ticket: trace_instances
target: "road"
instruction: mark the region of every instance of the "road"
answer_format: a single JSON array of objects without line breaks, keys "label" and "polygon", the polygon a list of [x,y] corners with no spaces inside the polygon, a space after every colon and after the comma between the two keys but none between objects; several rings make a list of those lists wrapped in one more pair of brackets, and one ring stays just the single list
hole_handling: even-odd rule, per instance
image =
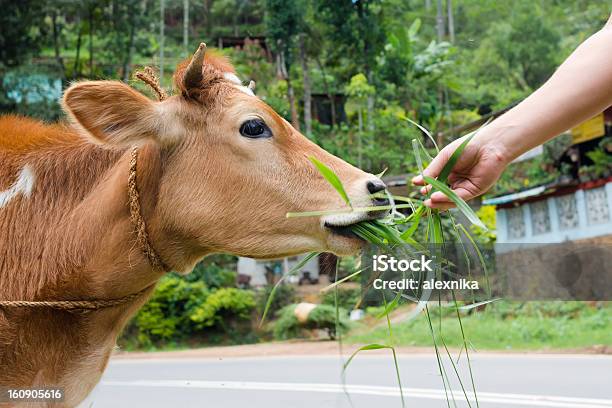
[{"label": "road", "polygon": [[[102,381],[92,394],[93,408],[176,407],[235,408],[364,407],[402,407],[391,355],[370,355],[366,352],[356,358],[349,367],[346,376],[346,387],[342,386],[340,357],[331,355],[323,356],[294,356],[248,357],[220,359],[206,358],[184,358],[112,359]],[[612,356],[587,355],[505,354],[480,354],[471,356],[475,383],[480,407],[489,408],[541,407],[584,408],[612,407]],[[406,407],[430,408],[448,407],[435,355],[428,353],[399,355],[399,362]],[[446,369],[458,407],[468,407],[453,367],[446,358]],[[467,364],[463,356],[456,367],[467,390],[472,388]],[[474,407],[473,395],[468,391],[467,395]]]}]

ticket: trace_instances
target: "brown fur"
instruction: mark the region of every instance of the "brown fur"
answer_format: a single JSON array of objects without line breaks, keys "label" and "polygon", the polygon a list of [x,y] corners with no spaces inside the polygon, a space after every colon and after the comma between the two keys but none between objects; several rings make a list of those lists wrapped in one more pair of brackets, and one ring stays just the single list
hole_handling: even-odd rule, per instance
[{"label": "brown fur", "polygon": [[[16,196],[0,210],[0,298],[10,300],[112,299],[137,292],[157,281],[161,276],[154,272],[136,245],[127,204],[129,146],[139,145],[138,180],[143,215],[153,244],[162,259],[177,271],[187,272],[206,254],[221,252],[263,258],[277,257],[315,250],[329,250],[341,253],[355,251],[360,243],[330,233],[318,219],[286,220],[285,212],[340,207],[342,202],[310,164],[307,156],[315,156],[333,167],[345,182],[356,203],[370,203],[364,183],[372,177],[328,154],[302,136],[259,99],[246,95],[223,78],[223,72],[234,72],[227,60],[209,56],[203,68],[205,82],[196,90],[181,89],[183,63],[176,73],[176,86],[180,94],[155,103],[123,84],[113,81],[76,83],[66,91],[63,103],[74,125],[44,125],[33,120],[11,116],[0,118],[0,193],[10,187],[26,164],[37,177],[30,197]],[[143,303],[147,295],[128,304],[84,314],[54,310],[0,308],[0,387],[65,386],[67,406],[75,406],[89,393],[102,374],[121,328]],[[271,127],[275,137],[267,140],[250,140],[237,134],[242,121],[259,116]]]}]

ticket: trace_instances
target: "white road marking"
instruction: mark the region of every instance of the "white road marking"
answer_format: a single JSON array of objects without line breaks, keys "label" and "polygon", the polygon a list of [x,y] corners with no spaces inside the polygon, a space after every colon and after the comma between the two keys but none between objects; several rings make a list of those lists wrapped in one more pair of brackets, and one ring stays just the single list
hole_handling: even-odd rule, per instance
[{"label": "white road marking", "polygon": [[[237,381],[165,380],[116,381],[101,381],[102,387],[151,387],[207,389],[301,392],[344,393],[381,396],[386,397],[400,397],[400,390],[396,387],[361,385],[346,385],[346,389],[340,384],[306,383],[252,382]],[[573,408],[612,408],[612,400],[608,399],[580,398],[542,395],[477,392],[479,402],[488,402],[492,403],[538,407]],[[417,388],[404,388],[404,396],[408,397],[425,399],[446,400],[445,390]],[[451,390],[457,401],[466,401],[466,397],[461,390]],[[466,393],[470,401],[474,401],[474,395],[471,391]]]},{"label": "white road marking", "polygon": [[0,208],[2,208],[8,204],[13,198],[22,193],[24,196],[29,197],[33,189],[35,181],[35,176],[33,171],[29,165],[25,165],[19,174],[17,179],[15,183],[7,190],[0,192]]}]

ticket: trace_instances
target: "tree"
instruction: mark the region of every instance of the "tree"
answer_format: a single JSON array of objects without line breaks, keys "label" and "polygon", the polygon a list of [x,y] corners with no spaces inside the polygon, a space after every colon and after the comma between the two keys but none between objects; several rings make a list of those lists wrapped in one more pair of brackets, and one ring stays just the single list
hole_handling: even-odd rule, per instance
[{"label": "tree", "polygon": [[159,30],[159,50],[160,80],[159,78],[160,84],[163,84],[164,70],[164,54],[165,32],[165,0],[160,0],[160,7]]},{"label": "tree", "polygon": [[[375,83],[374,69],[377,57],[384,47],[386,37],[382,1],[378,0],[317,0],[317,15],[327,26],[326,36],[330,38],[330,43],[337,57],[342,57],[356,65],[352,75],[362,72],[370,83]],[[369,130],[373,127],[372,114],[374,107],[374,97],[373,95],[367,99],[368,125]]]},{"label": "tree", "polygon": [[312,101],[312,91],[307,55],[306,53],[305,34],[301,33],[299,36],[299,42],[300,56],[303,78],[303,90],[304,116],[304,120],[306,135],[310,137],[312,134],[312,115],[311,111]]},{"label": "tree", "polygon": [[266,0],[266,26],[272,47],[276,53],[277,69],[277,75],[287,82],[287,96],[289,100],[291,112],[291,123],[297,129],[299,129],[299,119],[293,86],[291,80],[290,70],[293,59],[293,52],[297,35],[300,33],[303,23],[302,16],[304,13],[304,3],[300,1]]},{"label": "tree", "polygon": [[183,52],[187,54],[188,54],[188,47],[189,25],[189,0],[183,0]]},{"label": "tree", "polygon": [[0,32],[0,64],[7,66],[15,66],[23,63],[24,58],[30,55],[37,53],[41,44],[40,39],[45,34],[44,31],[37,31],[30,29],[33,27],[44,27],[43,21],[44,17],[44,1],[40,0],[25,0],[13,2],[10,7],[3,7],[2,13],[0,13],[0,26],[3,28]]},{"label": "tree", "polygon": [[508,25],[502,24],[492,28],[489,32],[493,38],[501,56],[506,60],[511,67],[518,67],[518,75],[531,89],[535,89],[545,81],[554,70],[557,65],[556,51],[559,47],[559,36],[538,7],[532,4],[524,4],[513,13]]},{"label": "tree", "polygon": [[360,168],[362,165],[362,158],[363,148],[362,144],[363,134],[363,111],[368,108],[368,101],[375,93],[375,88],[369,84],[365,75],[360,73],[352,77],[350,82],[345,89],[346,94],[350,97],[349,102],[355,105],[358,116],[358,142],[357,151],[358,155],[357,164]]}]

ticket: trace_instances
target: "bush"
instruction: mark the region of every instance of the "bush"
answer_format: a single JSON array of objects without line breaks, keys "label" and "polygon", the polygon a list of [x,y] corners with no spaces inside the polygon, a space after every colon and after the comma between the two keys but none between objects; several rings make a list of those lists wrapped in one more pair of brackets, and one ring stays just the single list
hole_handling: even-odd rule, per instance
[{"label": "bush", "polygon": [[192,321],[196,323],[198,329],[216,326],[225,328],[229,319],[248,320],[255,307],[255,299],[253,291],[234,288],[221,288],[209,295],[204,303],[194,308],[189,317]]},{"label": "bush", "polygon": [[212,288],[234,287],[236,283],[236,257],[225,255],[215,255],[206,258],[205,260],[197,264],[191,273],[183,277],[186,281],[193,282],[200,281],[204,282],[207,287]]},{"label": "bush", "polygon": [[[268,312],[268,316],[273,316],[280,310],[285,307],[296,302],[297,300],[295,287],[292,285],[286,284],[282,284],[278,286],[270,305]],[[257,302],[257,312],[262,316],[265,309],[265,307],[274,287],[273,285],[268,285],[257,292],[256,296]]]},{"label": "bush", "polygon": [[185,340],[194,330],[194,325],[189,316],[208,296],[209,292],[203,282],[190,283],[176,276],[169,275],[160,280],[152,297],[140,310],[128,325],[122,337],[127,341],[134,342],[136,346],[148,347],[165,342]]},{"label": "bush", "polygon": [[134,317],[124,331],[120,343],[137,348],[148,348],[182,343],[204,337],[225,339],[229,336],[237,335],[242,339],[244,334],[251,331],[250,317],[255,307],[255,297],[252,291],[233,288],[209,289],[202,281],[190,282],[177,275],[168,275],[161,279],[152,297]]},{"label": "bush", "polygon": [[[318,305],[309,313],[306,323],[300,323],[295,315],[294,311],[297,305],[293,304],[285,307],[278,312],[278,319],[275,323],[273,332],[276,339],[283,340],[299,337],[306,337],[306,332],[310,330],[325,330],[332,341],[336,336],[336,311],[333,306],[325,305]],[[337,324],[341,334],[348,330],[349,325],[345,317],[347,312],[343,309],[339,309],[339,320]]]},{"label": "bush", "polygon": [[[361,288],[347,288],[339,286],[337,287],[338,301],[338,306],[346,311],[347,310],[352,310],[360,302],[361,298]],[[331,290],[324,293],[321,299],[321,304],[335,307],[335,290]]]}]

